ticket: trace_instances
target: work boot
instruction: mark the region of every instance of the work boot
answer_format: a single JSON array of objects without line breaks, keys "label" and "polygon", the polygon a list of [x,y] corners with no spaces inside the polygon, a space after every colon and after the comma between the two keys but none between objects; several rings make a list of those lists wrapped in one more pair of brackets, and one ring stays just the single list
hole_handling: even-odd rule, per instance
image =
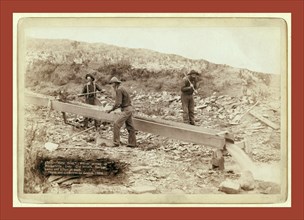
[{"label": "work boot", "polygon": [[119,147],[120,145],[116,143],[112,143],[111,145],[110,143],[110,147]]},{"label": "work boot", "polygon": [[137,147],[133,145],[129,145],[128,143],[127,147],[131,148],[135,148]]},{"label": "work boot", "polygon": [[94,123],[96,130],[100,127],[100,124],[98,120],[94,120]]},{"label": "work boot", "polygon": [[85,118],[83,122],[83,127],[84,129],[88,128],[89,120],[88,118]]}]

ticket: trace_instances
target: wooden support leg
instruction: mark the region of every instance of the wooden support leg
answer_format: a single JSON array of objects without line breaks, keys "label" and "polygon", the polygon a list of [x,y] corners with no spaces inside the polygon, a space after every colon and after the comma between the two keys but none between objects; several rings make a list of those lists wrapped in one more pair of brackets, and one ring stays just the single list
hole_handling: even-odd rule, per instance
[{"label": "wooden support leg", "polygon": [[217,149],[213,151],[213,154],[210,162],[212,170],[213,169],[223,170],[225,169],[224,164],[223,150],[221,149]]},{"label": "wooden support leg", "polygon": [[66,113],[64,112],[62,112],[63,119],[65,124],[67,124]]}]

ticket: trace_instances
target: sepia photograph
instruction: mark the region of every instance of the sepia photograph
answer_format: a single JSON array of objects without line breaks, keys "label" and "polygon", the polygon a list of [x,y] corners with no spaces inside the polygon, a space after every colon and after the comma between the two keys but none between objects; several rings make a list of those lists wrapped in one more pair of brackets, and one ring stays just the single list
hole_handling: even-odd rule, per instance
[{"label": "sepia photograph", "polygon": [[290,14],[233,14],[175,13],[151,14],[147,13],[47,14],[15,14],[15,55],[14,64],[16,68],[14,90],[17,101],[14,116],[16,124],[14,135],[16,142],[14,157],[16,168],[14,174],[19,202],[24,205],[57,205],[144,206],[227,206],[231,205],[252,206],[286,206],[290,201],[290,147],[288,143],[289,118],[290,74],[288,68]]}]

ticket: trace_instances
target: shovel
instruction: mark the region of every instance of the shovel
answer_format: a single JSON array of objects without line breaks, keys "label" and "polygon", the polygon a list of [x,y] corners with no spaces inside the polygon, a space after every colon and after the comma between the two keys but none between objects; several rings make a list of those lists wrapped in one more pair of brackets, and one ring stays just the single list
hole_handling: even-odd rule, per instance
[{"label": "shovel", "polygon": [[93,92],[85,93],[77,94],[77,96],[83,96],[91,94],[103,93],[103,91],[95,91],[97,92]]},{"label": "shovel", "polygon": [[193,89],[194,90],[194,94],[198,94],[198,92],[194,87],[193,85],[186,74],[184,72],[184,74],[188,81],[190,85]]},{"label": "shovel", "polygon": [[94,128],[96,126],[91,126],[93,127],[88,128],[73,135],[65,139],[64,139],[58,144],[50,142],[45,143],[45,148],[49,150],[49,151],[53,151],[57,149],[59,145],[60,144],[65,142],[78,135],[88,131]]}]

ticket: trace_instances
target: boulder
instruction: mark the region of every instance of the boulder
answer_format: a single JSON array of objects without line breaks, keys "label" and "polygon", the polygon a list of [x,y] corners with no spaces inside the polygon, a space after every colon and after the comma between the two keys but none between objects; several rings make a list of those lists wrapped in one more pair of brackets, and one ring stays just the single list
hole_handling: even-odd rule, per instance
[{"label": "boulder", "polygon": [[255,188],[255,181],[253,175],[251,171],[246,170],[241,173],[241,176],[239,180],[240,185],[242,189],[247,191],[252,190]]},{"label": "boulder", "polygon": [[240,184],[238,182],[231,180],[225,180],[225,181],[221,183],[219,187],[219,191],[221,191],[228,194],[238,194],[241,190]]}]

